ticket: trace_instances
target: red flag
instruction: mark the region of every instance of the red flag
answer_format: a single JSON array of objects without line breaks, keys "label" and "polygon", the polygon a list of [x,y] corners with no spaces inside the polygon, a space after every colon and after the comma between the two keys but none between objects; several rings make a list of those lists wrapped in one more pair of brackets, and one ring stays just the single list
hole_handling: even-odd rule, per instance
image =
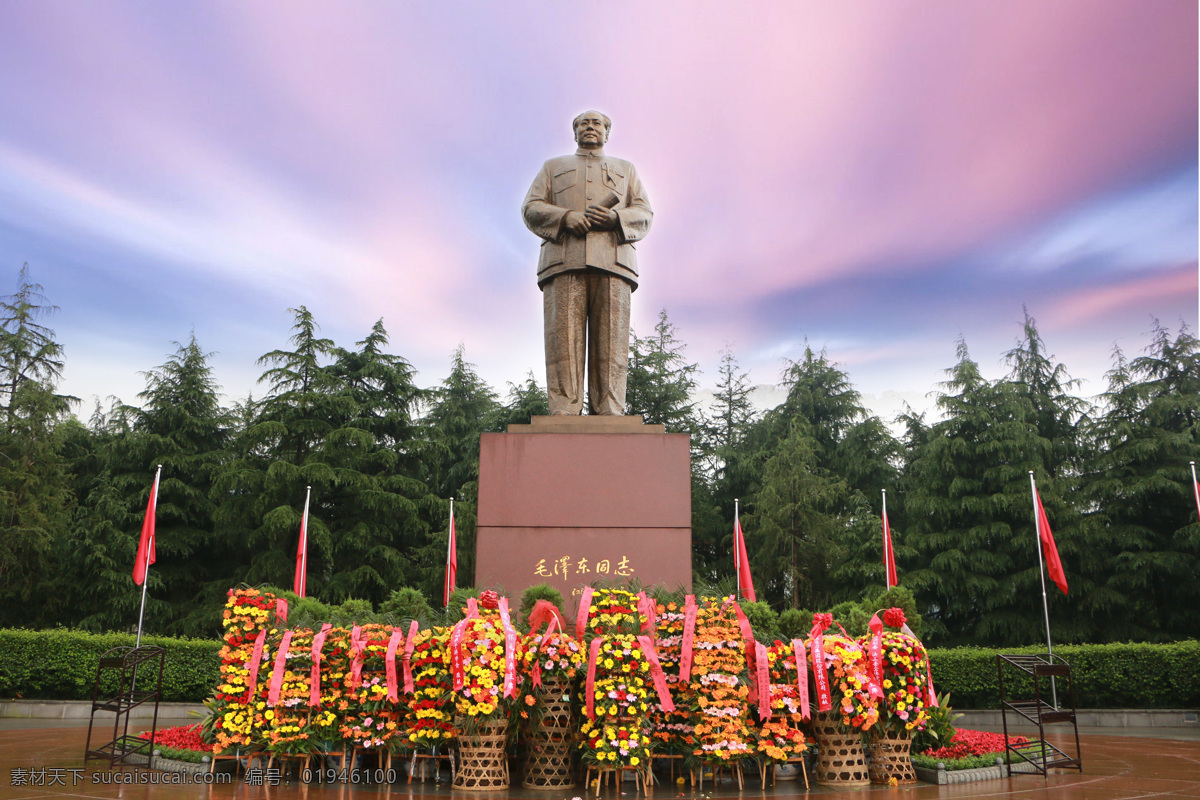
[{"label": "red flag", "polygon": [[156,506],[161,468],[156,473],[146,511],[132,575],[135,584],[141,586],[144,582],[150,565],[156,562],[155,530],[156,520]]},{"label": "red flag", "polygon": [[883,535],[884,557],[884,563],[886,571],[886,585],[889,589],[898,585],[898,580],[894,557],[891,533],[886,510],[886,496],[884,496],[884,502],[882,515]]},{"label": "red flag", "polygon": [[1052,580],[1064,594],[1068,594],[1068,584],[1047,517],[1040,499],[1040,494],[1035,491],[1035,495],[1037,503],[1037,524],[1039,537],[1045,557],[1047,572]]},{"label": "red flag", "polygon": [[453,506],[453,499],[451,505],[448,547],[444,588],[444,606],[448,608],[451,594],[456,586],[457,566],[456,539]]},{"label": "red flag", "polygon": [[753,585],[744,538],[744,534],[740,525],[740,519],[735,516],[734,540],[735,544],[735,565],[742,598],[752,602],[756,602],[756,595]]},{"label": "red flag", "polygon": [[309,504],[312,487],[308,487],[301,523],[296,562],[293,591],[300,597],[305,597],[306,587],[307,552],[307,524],[309,512]]}]

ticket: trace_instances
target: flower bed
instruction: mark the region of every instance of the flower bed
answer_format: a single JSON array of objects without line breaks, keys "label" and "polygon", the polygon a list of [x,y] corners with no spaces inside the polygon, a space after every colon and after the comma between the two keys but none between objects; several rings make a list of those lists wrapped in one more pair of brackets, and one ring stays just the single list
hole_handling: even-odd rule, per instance
[{"label": "flower bed", "polygon": [[[919,756],[923,759],[933,759],[934,766],[939,761],[946,762],[946,769],[955,769],[970,768],[965,766],[951,767],[949,762],[957,760],[1002,755],[1006,750],[1004,734],[958,728],[949,745],[924,751]],[[1028,741],[1025,736],[1008,736],[1009,744],[1022,744]],[[914,762],[919,757],[914,754]]]},{"label": "flower bed", "polygon": [[[156,731],[153,739],[154,749],[159,751],[160,757],[193,763],[200,763],[203,757],[211,753],[212,747],[201,739],[201,722],[189,725],[172,727]],[[145,740],[151,740],[151,731],[143,731],[137,736]]]}]

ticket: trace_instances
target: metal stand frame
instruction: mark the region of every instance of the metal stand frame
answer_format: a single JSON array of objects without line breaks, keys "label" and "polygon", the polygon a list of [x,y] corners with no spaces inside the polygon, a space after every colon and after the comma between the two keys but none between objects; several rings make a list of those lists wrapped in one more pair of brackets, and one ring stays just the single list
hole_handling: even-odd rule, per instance
[{"label": "metal stand frame", "polygon": [[[1030,763],[1043,777],[1051,767],[1083,770],[1075,706],[1075,698],[1070,664],[1060,657],[1048,654],[997,655],[1002,720],[1006,744],[1006,759],[1011,772],[1014,753],[1023,761]],[[1033,677],[1034,700],[1007,701],[1004,678],[1006,665]],[[1038,738],[1019,745],[1007,744],[1008,734],[1007,714],[1011,711],[1038,727]],[[1074,733],[1076,755],[1072,757],[1045,739],[1045,725],[1071,723]],[[1055,678],[1066,677],[1070,707],[1058,706]],[[1050,677],[1054,703],[1048,703],[1042,698],[1041,681],[1043,677]]]},{"label": "metal stand frame", "polygon": [[[106,651],[99,660],[93,691],[91,715],[84,759],[107,759],[111,768],[119,763],[126,763],[130,755],[141,755],[147,757],[147,767],[152,759],[165,657],[165,648],[147,645],[138,647],[119,646]],[[145,740],[129,732],[129,717],[132,709],[150,701],[154,702],[154,713],[151,728],[151,740]],[[97,711],[114,713],[112,740],[93,748],[91,742]],[[117,694],[103,699],[99,696],[103,677],[114,673],[119,677]],[[149,677],[153,690],[140,690],[136,688],[139,670],[144,678]]]}]

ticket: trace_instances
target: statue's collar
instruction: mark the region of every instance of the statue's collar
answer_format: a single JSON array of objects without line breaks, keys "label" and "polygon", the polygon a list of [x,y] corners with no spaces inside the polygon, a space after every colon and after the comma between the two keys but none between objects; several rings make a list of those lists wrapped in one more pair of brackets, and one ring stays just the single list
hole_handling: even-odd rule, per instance
[{"label": "statue's collar", "polygon": [[576,155],[595,158],[603,158],[605,154],[603,148],[595,149],[593,150],[580,147],[576,151]]}]

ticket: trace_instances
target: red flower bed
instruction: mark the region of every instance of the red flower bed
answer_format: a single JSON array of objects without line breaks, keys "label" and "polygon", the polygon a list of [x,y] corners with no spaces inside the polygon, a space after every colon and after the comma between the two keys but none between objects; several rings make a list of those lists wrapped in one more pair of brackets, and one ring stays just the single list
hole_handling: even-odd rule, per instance
[{"label": "red flower bed", "polygon": [[[945,759],[962,758],[970,756],[979,756],[994,753],[1002,753],[1006,750],[1004,734],[964,729],[958,729],[952,739],[950,745],[939,748],[927,750],[924,755]],[[1012,744],[1020,744],[1028,741],[1024,736],[1008,736],[1008,742]]]},{"label": "red flower bed", "polygon": [[[212,750],[211,745],[205,744],[200,737],[200,722],[191,725],[179,726],[158,730],[154,738],[154,743],[163,746],[179,749],[207,752]],[[151,739],[150,731],[144,731],[139,734],[139,738],[149,740]]]}]

